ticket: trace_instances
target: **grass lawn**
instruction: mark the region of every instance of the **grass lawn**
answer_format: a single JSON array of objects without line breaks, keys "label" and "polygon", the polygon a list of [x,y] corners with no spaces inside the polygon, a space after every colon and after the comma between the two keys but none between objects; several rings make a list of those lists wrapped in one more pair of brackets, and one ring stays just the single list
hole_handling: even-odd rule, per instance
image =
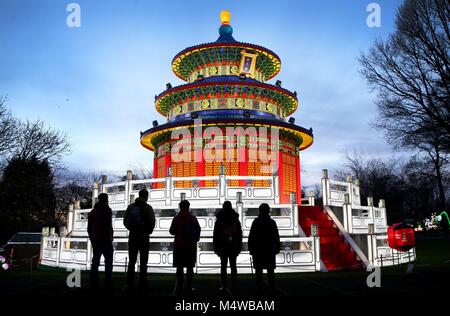
[{"label": "grass lawn", "polygon": [[[418,258],[412,273],[406,273],[406,265],[386,268],[381,270],[381,288],[367,288],[366,279],[369,273],[363,270],[351,271],[339,271],[323,273],[309,273],[277,274],[277,284],[280,296],[299,295],[438,295],[444,291],[448,291],[450,278],[450,239],[418,239],[416,249]],[[67,272],[63,270],[54,270],[44,267],[40,267],[32,272],[28,270],[18,270],[0,271],[0,295],[36,295],[81,296],[93,294],[86,287],[78,288],[67,288],[66,283]],[[171,296],[174,284],[175,276],[171,274],[150,274],[149,279],[150,290],[144,295],[155,296]],[[208,297],[217,297],[219,285],[218,275],[196,275],[194,280],[195,296],[203,298]],[[238,286],[238,297],[246,297],[255,295],[255,288],[253,275],[239,275]],[[115,283],[116,295],[124,295],[122,290],[126,283],[125,273],[115,273],[113,277]],[[82,286],[88,284],[88,271],[82,271]]]}]

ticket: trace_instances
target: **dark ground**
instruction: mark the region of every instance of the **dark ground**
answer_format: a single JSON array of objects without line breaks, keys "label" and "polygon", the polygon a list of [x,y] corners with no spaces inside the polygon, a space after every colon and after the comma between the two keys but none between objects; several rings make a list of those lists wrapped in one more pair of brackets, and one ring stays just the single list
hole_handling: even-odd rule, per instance
[{"label": "dark ground", "polygon": [[[277,274],[277,283],[279,290],[278,296],[303,295],[438,295],[449,290],[450,272],[450,239],[418,239],[416,250],[418,259],[412,273],[406,273],[407,265],[383,268],[381,272],[381,288],[367,288],[366,279],[369,273],[363,270],[351,271],[339,271],[324,273],[311,273]],[[88,272],[82,271],[82,288],[67,288],[66,283],[67,272],[63,270],[54,270],[44,267],[40,267],[32,272],[28,269],[0,271],[0,296],[11,295],[21,295],[81,296],[97,294],[87,289],[88,279]],[[171,296],[174,284],[174,275],[168,274],[151,274],[149,278],[149,291],[143,294],[136,292],[135,294],[154,296]],[[195,294],[191,297],[203,299],[210,297],[218,297],[219,280],[217,275],[196,275],[194,281]],[[255,295],[255,289],[253,275],[239,275],[238,293],[237,298],[251,297]],[[126,295],[123,291],[126,281],[125,274],[117,273],[113,276],[115,283],[115,295]],[[100,290],[101,294],[106,294],[104,290]]]}]

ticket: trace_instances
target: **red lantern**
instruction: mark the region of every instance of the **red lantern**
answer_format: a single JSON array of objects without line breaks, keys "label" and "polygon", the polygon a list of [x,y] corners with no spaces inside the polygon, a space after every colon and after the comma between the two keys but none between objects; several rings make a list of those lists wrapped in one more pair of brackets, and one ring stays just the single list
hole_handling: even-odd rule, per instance
[{"label": "red lantern", "polygon": [[388,228],[388,241],[390,247],[399,251],[405,252],[409,250],[415,246],[415,239],[414,230],[411,226],[404,223],[396,223]]}]

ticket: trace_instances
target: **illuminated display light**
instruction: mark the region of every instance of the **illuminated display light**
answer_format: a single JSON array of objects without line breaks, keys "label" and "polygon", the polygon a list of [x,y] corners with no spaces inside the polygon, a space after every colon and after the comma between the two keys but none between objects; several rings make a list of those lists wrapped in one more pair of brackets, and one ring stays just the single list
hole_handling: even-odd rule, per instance
[{"label": "illuminated display light", "polygon": [[169,114],[172,108],[180,103],[189,102],[201,99],[218,98],[226,98],[233,97],[247,99],[254,99],[271,103],[276,104],[283,109],[286,116],[294,112],[298,106],[298,102],[294,95],[288,90],[268,84],[259,83],[237,82],[213,82],[193,83],[180,86],[174,88],[166,91],[160,94],[155,102],[156,108],[161,114],[165,115]]},{"label": "illuminated display light", "polygon": [[281,63],[280,59],[276,54],[265,48],[257,45],[237,42],[231,43],[219,43],[216,42],[212,43],[199,45],[188,48],[178,54],[172,62],[172,69],[177,76],[183,80],[188,81],[194,72],[209,65],[219,65],[224,63],[230,65],[238,65],[241,59],[240,51],[244,50],[260,54],[256,60],[255,71],[262,73],[258,80],[263,81],[269,80],[278,74],[281,68]]},{"label": "illuminated display light", "polygon": [[221,24],[224,25],[229,25],[230,23],[231,14],[230,11],[226,10],[222,10],[224,11],[221,11],[220,16]]},{"label": "illuminated display light", "polygon": [[[190,47],[177,54],[172,62],[172,69],[176,75],[189,83],[177,87],[167,86],[167,90],[155,97],[155,108],[169,120],[166,124],[154,127],[141,134],[141,145],[156,152],[154,165],[156,177],[161,178],[167,176],[167,169],[171,166],[173,176],[181,178],[203,176],[218,176],[222,167],[226,175],[272,176],[274,171],[279,174],[280,196],[280,203],[288,203],[291,194],[299,194],[299,152],[312,144],[313,138],[312,133],[296,125],[293,117],[285,121],[298,107],[297,94],[283,88],[280,79],[274,84],[263,83],[273,77],[280,71],[281,65],[280,59],[275,53],[261,46],[238,42],[233,38],[229,12],[225,11],[221,14],[220,38],[217,42]],[[184,128],[188,128],[193,136],[194,126],[190,119],[202,117],[202,129],[209,126],[220,128],[224,136],[216,138],[225,146],[218,154],[223,160],[207,162],[204,149],[213,150],[214,146],[209,146],[197,136],[182,140],[188,143],[199,143],[203,152],[203,161],[184,159],[180,163],[172,159],[171,148],[176,140],[171,140],[172,131]],[[256,146],[252,138],[237,139],[231,143],[222,143],[226,137],[226,127],[258,128],[263,127],[277,129],[279,134],[276,146],[271,142],[270,136],[264,140],[259,138]],[[272,170],[271,162],[261,161],[257,151],[260,147],[270,150],[279,149],[277,170]],[[251,180],[247,184],[240,180],[227,180],[228,186],[271,186],[271,180]],[[181,179],[174,182],[174,187],[192,187],[194,182]],[[219,185],[217,180],[195,182],[196,187]],[[245,155],[244,161],[237,161],[237,151]],[[232,158],[225,153],[233,153]]]}]

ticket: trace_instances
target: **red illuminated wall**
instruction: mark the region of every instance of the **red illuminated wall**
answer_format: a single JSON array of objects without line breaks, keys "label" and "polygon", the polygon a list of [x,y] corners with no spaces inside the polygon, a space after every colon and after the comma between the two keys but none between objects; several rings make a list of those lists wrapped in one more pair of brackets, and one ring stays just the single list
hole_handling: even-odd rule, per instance
[{"label": "red illuminated wall", "polygon": [[[223,164],[225,169],[225,174],[231,176],[271,176],[273,172],[262,172],[261,167],[265,164],[269,167],[270,163],[264,163],[257,159],[255,151],[245,147],[237,149],[219,149],[215,157],[222,156],[222,161],[205,161],[201,149],[197,149],[199,156],[197,157],[202,157],[201,161],[194,161],[194,151],[184,153],[190,156],[192,161],[183,161],[179,162],[172,160],[170,150],[154,160],[154,166],[155,178],[163,178],[167,176],[167,168],[171,165],[173,177],[217,176],[220,172],[220,165]],[[285,204],[290,203],[290,193],[296,193],[298,204],[301,201],[300,162],[299,156],[293,153],[282,149],[278,153],[278,170],[280,189],[280,203]],[[229,180],[227,184],[230,186],[247,186],[246,181],[242,180]],[[174,187],[192,187],[192,181],[177,181]],[[198,186],[202,187],[207,186],[217,186],[217,181],[199,181]],[[262,187],[270,185],[269,181],[259,180],[253,181],[253,186]],[[234,151],[234,160],[227,160],[226,151]],[[244,157],[244,161],[238,162],[238,150]],[[165,187],[162,183],[158,187]]]}]

